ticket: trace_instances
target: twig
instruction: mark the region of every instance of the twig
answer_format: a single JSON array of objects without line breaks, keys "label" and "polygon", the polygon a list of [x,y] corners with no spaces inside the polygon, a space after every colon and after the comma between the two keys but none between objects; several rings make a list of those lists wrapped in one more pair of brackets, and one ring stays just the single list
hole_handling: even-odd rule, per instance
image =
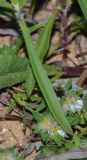
[{"label": "twig", "polygon": [[82,57],[86,55],[87,55],[87,51],[83,52],[81,52],[75,56],[77,58]]},{"label": "twig", "polygon": [[[78,150],[74,150],[64,153],[52,156],[49,156],[41,159],[46,160],[68,160],[73,159],[71,160],[79,159],[83,159],[81,158],[85,159],[86,158],[87,160],[87,150],[83,150],[79,149]],[[37,158],[38,160],[40,159],[38,158]]]},{"label": "twig", "polygon": [[76,85],[79,85],[77,86],[82,87],[87,78],[87,67],[81,75],[76,83]]},{"label": "twig", "polygon": [[[4,113],[0,113],[0,121],[6,120],[9,121],[18,121],[22,122],[23,120],[22,116],[11,115],[9,114]],[[30,129],[30,121],[31,120],[27,119],[27,125]]]},{"label": "twig", "polygon": [[6,37],[6,35],[19,37],[19,34],[16,30],[12,29],[8,28],[10,29],[4,29],[0,28],[0,35],[5,35]]},{"label": "twig", "polygon": [[6,120],[4,119],[9,120],[13,120],[17,121],[18,120],[22,121],[22,117],[21,116],[11,115],[4,113],[0,113],[0,122],[2,120]]}]

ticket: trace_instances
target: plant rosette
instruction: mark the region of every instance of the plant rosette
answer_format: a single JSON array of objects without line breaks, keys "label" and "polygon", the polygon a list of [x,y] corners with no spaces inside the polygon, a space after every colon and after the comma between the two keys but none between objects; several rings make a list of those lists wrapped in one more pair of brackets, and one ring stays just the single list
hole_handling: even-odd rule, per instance
[{"label": "plant rosette", "polygon": [[63,107],[63,110],[66,116],[68,113],[68,115],[78,113],[79,115],[79,113],[83,114],[81,113],[85,114],[84,110],[86,110],[87,106],[86,108],[87,100],[87,91],[86,91],[80,87],[76,86],[78,85],[73,84],[71,80],[70,80],[66,83],[63,82],[63,85],[62,82],[56,82],[54,86],[55,90],[58,91],[58,90],[61,91],[62,95],[60,99],[61,106]]},{"label": "plant rosette", "polygon": [[[42,139],[44,139],[42,140],[46,142],[54,140],[57,144],[59,144],[59,140],[61,140],[68,137],[68,135],[64,132],[66,131],[62,131],[64,130],[57,124],[55,120],[51,114],[52,113],[45,113],[44,115],[43,113],[41,120],[39,118],[39,122],[38,120],[35,121],[37,121],[35,125],[33,125],[33,129],[34,129],[33,133],[36,134],[40,134]],[[58,138],[58,142],[57,140]]]}]

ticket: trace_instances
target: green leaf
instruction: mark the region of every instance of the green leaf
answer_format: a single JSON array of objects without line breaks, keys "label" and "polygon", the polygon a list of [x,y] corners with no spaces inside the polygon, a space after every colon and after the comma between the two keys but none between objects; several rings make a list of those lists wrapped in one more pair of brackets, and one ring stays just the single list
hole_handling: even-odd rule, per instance
[{"label": "green leaf", "polygon": [[33,116],[36,121],[38,122],[42,121],[42,118],[44,117],[40,116],[42,115],[37,112],[33,112]]},{"label": "green leaf", "polygon": [[52,139],[49,134],[50,133],[41,133],[41,137],[44,143],[45,141],[47,143],[51,141]]},{"label": "green leaf", "polygon": [[19,72],[26,71],[27,66],[28,62],[28,59],[27,58],[23,58],[19,56],[15,55],[4,55],[0,54],[0,76],[4,75],[10,72],[11,73],[21,71]]},{"label": "green leaf", "polygon": [[1,48],[0,49],[0,54],[8,55],[13,54],[14,54],[14,45],[5,45]]},{"label": "green leaf", "polygon": [[42,99],[43,98],[37,95],[32,95],[30,98],[31,101],[34,102],[35,102],[35,101],[39,103]]},{"label": "green leaf", "polygon": [[13,10],[10,4],[5,0],[0,0],[0,7],[8,9],[12,11],[13,11]]},{"label": "green leaf", "polygon": [[13,100],[12,100],[8,107],[7,113],[11,113],[16,106],[16,102]]},{"label": "green leaf", "polygon": [[25,5],[28,0],[18,0],[18,2],[21,7]]},{"label": "green leaf", "polygon": [[57,80],[64,74],[61,72],[59,72],[54,75],[56,76],[54,76],[50,79],[51,81],[52,82]]},{"label": "green leaf", "polygon": [[23,100],[27,100],[28,97],[27,97],[26,93],[17,93],[16,95]]},{"label": "green leaf", "polygon": [[72,127],[73,126],[74,126],[80,123],[80,116],[78,114],[74,114],[67,117],[67,118],[69,121]]},{"label": "green leaf", "polygon": [[[46,64],[44,64],[44,68],[47,72],[48,76],[52,76],[56,74],[57,73],[59,73],[58,69],[59,71],[59,67]],[[61,73],[62,73],[62,72],[61,71]]]},{"label": "green leaf", "polygon": [[87,0],[77,0],[84,15],[87,20]]},{"label": "green leaf", "polygon": [[39,29],[45,27],[45,25],[48,23],[46,22],[40,22],[39,24],[35,24],[35,25],[29,28],[29,32],[31,33],[34,32]]},{"label": "green leaf", "polygon": [[70,150],[75,149],[76,146],[75,145],[73,142],[69,142],[65,144],[66,148],[66,149]]},{"label": "green leaf", "polygon": [[69,90],[72,86],[72,80],[68,80],[68,81],[65,86],[64,88],[65,90]]},{"label": "green leaf", "polygon": [[62,144],[62,141],[59,135],[55,135],[54,138],[55,143],[59,146],[63,145]]},{"label": "green leaf", "polygon": [[39,112],[46,108],[46,104],[44,100],[41,101],[41,102],[37,107],[36,111]]},{"label": "green leaf", "polygon": [[[54,22],[57,14],[55,12],[49,19],[47,24],[45,26],[37,41],[36,46],[36,48],[35,46],[38,55],[42,63],[44,57],[46,54],[49,47],[50,39],[51,34]],[[26,89],[28,96],[30,96],[33,90],[35,83],[35,78],[33,74],[32,70],[29,65],[27,70],[26,85]]]},{"label": "green leaf", "polygon": [[24,107],[26,104],[26,102],[22,100],[18,95],[17,97],[17,93],[16,95],[14,92],[13,97],[15,101],[16,102],[20,105]]},{"label": "green leaf", "polygon": [[[1,48],[0,49],[0,89],[7,87],[9,87],[22,82],[25,81],[26,77],[26,69],[28,66],[28,62],[27,58],[22,58],[16,55],[14,55],[19,52],[21,45],[22,47],[23,41],[22,39],[19,39],[16,46],[12,45],[6,45]],[[42,24],[38,24],[30,28],[30,33],[31,33],[38,29],[42,27],[45,27],[43,26],[47,23],[40,23]]]},{"label": "green leaf", "polygon": [[35,9],[36,4],[36,0],[32,0],[31,3],[30,14],[33,14]]},{"label": "green leaf", "polygon": [[25,81],[25,77],[26,77],[25,71],[20,72],[19,70],[19,72],[11,73],[10,73],[6,75],[2,75],[0,78],[0,89],[10,87],[16,84],[18,84],[24,81]]},{"label": "green leaf", "polygon": [[74,135],[73,140],[75,144],[77,147],[80,146],[80,137],[76,135]]},{"label": "green leaf", "polygon": [[[30,27],[29,31],[31,34],[37,30],[44,27],[45,26],[47,22],[43,22],[41,23],[33,25],[35,26]],[[23,39],[19,38],[18,41],[17,41],[13,51],[15,55],[15,52],[17,54],[20,50],[20,49],[23,44]]]},{"label": "green leaf", "polygon": [[27,124],[27,113],[24,107],[23,110],[23,129],[26,130]]},{"label": "green leaf", "polygon": [[26,4],[28,0],[12,0],[11,3],[12,6],[16,12],[20,12],[22,7]]},{"label": "green leaf", "polygon": [[0,54],[0,89],[7,87],[9,87],[15,84],[20,83],[24,81],[26,76],[26,71],[27,65],[28,63],[27,58],[23,58],[16,55],[13,55],[9,54],[11,55]]},{"label": "green leaf", "polygon": [[52,114],[56,120],[67,133],[72,134],[73,134],[71,127],[63,112],[62,108],[60,104],[59,100],[56,95],[53,89],[49,79],[48,78],[46,73],[42,65],[38,56],[40,54],[36,53],[39,52],[33,48],[35,47],[33,46],[31,38],[24,20],[20,19],[22,20],[18,20],[18,22],[20,26],[24,39],[28,53],[28,54],[30,61],[31,66],[35,77],[40,88],[45,99]]},{"label": "green leaf", "polygon": [[[52,144],[43,145],[40,149],[42,151],[41,154],[44,153],[45,156],[49,154],[49,155],[52,155],[52,154],[58,154],[60,149],[62,149],[60,147],[58,148],[58,145],[55,145],[55,144],[52,145]],[[62,148],[63,148],[63,147]]]}]

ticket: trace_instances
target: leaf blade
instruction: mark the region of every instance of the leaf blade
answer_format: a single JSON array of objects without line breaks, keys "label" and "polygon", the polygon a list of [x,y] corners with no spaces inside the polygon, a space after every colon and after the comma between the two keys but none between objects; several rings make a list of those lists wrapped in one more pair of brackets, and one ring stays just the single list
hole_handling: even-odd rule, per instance
[{"label": "leaf blade", "polygon": [[80,7],[86,19],[87,19],[87,0],[77,0]]},{"label": "leaf blade", "polygon": [[[44,29],[38,39],[36,45],[36,47],[35,47],[38,52],[37,52],[39,57],[40,57],[41,62],[42,62],[44,57],[46,54],[49,47],[50,39],[51,34],[53,26],[57,13],[54,13],[49,19],[47,24],[45,25]],[[28,96],[30,96],[33,90],[35,83],[35,78],[33,74],[32,69],[31,70],[30,65],[27,70],[26,85],[26,89]]]},{"label": "leaf blade", "polygon": [[26,44],[26,49],[27,47],[28,54],[30,61],[30,63],[32,67],[33,72],[40,88],[47,103],[50,110],[52,114],[56,120],[66,132],[72,135],[73,133],[70,125],[64,114],[59,102],[59,101],[53,89],[51,84],[41,63],[35,49],[34,49],[31,38],[26,25],[24,21],[24,20],[20,19],[22,20],[18,20],[19,25],[21,30],[24,37],[24,40]]}]

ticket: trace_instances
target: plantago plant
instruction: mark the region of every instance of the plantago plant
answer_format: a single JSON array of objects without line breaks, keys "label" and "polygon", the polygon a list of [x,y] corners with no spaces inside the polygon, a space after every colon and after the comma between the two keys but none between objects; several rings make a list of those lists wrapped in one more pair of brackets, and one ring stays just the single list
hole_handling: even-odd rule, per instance
[{"label": "plantago plant", "polygon": [[[34,76],[42,93],[49,108],[49,109],[57,122],[57,123],[61,124],[60,125],[67,133],[72,135],[73,133],[70,125],[68,121],[65,116],[61,106],[59,100],[56,95],[51,84],[49,79],[45,71],[41,62],[42,62],[43,58],[46,53],[48,46],[46,46],[47,48],[44,47],[42,43],[44,42],[44,38],[42,34],[43,40],[40,36],[41,42],[41,44],[44,49],[43,48],[43,53],[41,47],[39,52],[39,47],[34,47],[32,42],[30,34],[30,30],[27,26],[24,19],[22,12],[21,14],[21,9],[26,2],[26,0],[14,0],[10,1],[9,7],[11,10],[15,12],[13,13],[16,17],[18,24],[22,33],[23,38],[25,42],[25,45],[27,49],[29,60],[28,64],[29,62],[28,68],[26,68],[28,76],[28,81],[29,79],[29,74],[31,73],[33,80],[31,78],[31,80],[33,83],[32,87],[36,83],[34,82]],[[57,13],[54,13],[49,22],[53,24],[56,17]],[[46,33],[47,30],[48,33],[48,27],[46,31],[46,28],[44,32]],[[28,86],[28,82],[27,80],[27,84]],[[29,91],[26,91],[29,93],[30,89]],[[49,44],[50,43],[46,44],[49,45]],[[31,90],[32,92],[32,89]]]}]

